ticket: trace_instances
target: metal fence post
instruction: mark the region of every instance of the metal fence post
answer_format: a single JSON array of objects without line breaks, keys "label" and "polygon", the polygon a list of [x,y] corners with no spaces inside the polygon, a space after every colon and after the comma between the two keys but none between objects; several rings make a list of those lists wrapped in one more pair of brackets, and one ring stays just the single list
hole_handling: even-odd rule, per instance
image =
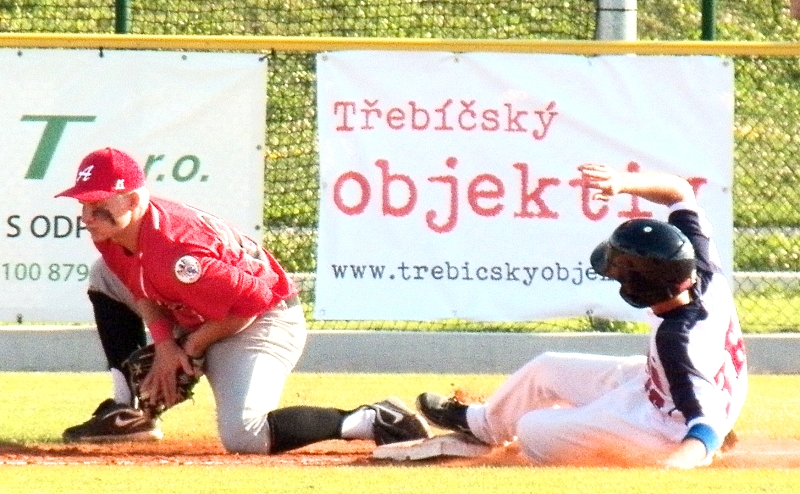
[{"label": "metal fence post", "polygon": [[597,0],[595,40],[618,40],[633,41],[637,39],[637,0]]},{"label": "metal fence post", "polygon": [[702,40],[716,40],[715,25],[715,20],[716,0],[702,0],[702,18],[701,22],[702,26],[702,32],[701,36]]},{"label": "metal fence post", "polygon": [[115,32],[118,34],[125,34],[129,32],[129,20],[130,4],[129,0],[115,0]]}]

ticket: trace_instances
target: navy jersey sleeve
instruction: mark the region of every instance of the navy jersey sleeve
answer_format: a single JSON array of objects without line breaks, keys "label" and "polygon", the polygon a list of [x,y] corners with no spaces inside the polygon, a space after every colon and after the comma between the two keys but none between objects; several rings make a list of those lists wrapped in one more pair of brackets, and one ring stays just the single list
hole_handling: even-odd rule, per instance
[{"label": "navy jersey sleeve", "polygon": [[703,293],[713,273],[721,273],[719,257],[710,235],[710,227],[696,210],[682,209],[670,213],[669,222],[675,226],[685,234],[692,244],[695,252],[697,269],[699,279],[697,288]]}]

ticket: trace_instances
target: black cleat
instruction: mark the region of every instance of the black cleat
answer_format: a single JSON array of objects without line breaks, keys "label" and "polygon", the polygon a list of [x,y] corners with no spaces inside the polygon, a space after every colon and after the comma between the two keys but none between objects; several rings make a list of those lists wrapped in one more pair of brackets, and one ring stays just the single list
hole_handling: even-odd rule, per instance
[{"label": "black cleat", "polygon": [[123,404],[116,403],[113,399],[107,399],[101,403],[92,415],[91,419],[81,424],[67,428],[62,435],[63,440],[68,443],[83,442],[113,442],[150,441],[162,439],[163,434],[157,424],[156,419],[150,417],[142,411]]},{"label": "black cleat", "polygon": [[474,435],[469,428],[466,417],[468,405],[460,402],[454,397],[448,398],[439,394],[427,392],[419,395],[416,401],[416,406],[420,413],[424,417],[433,425],[440,428],[456,432],[464,433],[474,437]]},{"label": "black cleat", "polygon": [[374,424],[374,436],[376,444],[380,445],[413,440],[431,438],[430,428],[424,418],[407,407],[399,398],[390,397],[382,401],[366,407],[376,410],[376,416]]}]

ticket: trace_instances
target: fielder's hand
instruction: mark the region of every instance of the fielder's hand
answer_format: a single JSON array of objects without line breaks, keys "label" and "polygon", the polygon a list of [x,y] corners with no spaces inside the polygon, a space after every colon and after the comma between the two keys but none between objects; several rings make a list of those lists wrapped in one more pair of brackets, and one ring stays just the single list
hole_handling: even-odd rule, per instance
[{"label": "fielder's hand", "polygon": [[138,402],[138,407],[153,417],[157,417],[166,410],[192,397],[193,389],[202,375],[203,358],[190,358],[175,341],[160,342],[159,348],[152,344],[138,350],[132,354],[121,364],[129,377],[129,385]]}]

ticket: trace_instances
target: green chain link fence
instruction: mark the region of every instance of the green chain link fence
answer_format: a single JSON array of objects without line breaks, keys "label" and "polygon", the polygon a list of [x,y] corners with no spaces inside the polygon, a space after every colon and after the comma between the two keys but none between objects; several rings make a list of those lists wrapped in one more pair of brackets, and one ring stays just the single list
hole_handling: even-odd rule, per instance
[{"label": "green chain link fence", "polygon": [[[37,33],[128,33],[159,35],[240,35],[383,38],[589,40],[595,38],[596,0],[365,0],[247,0],[225,1],[153,0],[0,0],[0,32]],[[796,57],[735,56],[736,78],[734,205],[734,261],[736,298],[745,332],[797,331],[800,326],[800,168],[796,165],[800,150],[800,59]],[[293,273],[314,273],[319,193],[315,114],[315,55],[307,53],[269,52],[268,112],[264,218],[265,244]],[[788,0],[716,0],[716,39],[722,41],[800,41],[800,25],[788,15]],[[638,39],[673,41],[702,39],[703,3],[699,0],[638,0]],[[524,331],[549,329],[636,331],[636,325],[588,318],[578,320],[496,324],[461,321],[406,321],[402,322],[356,321],[309,321],[312,328],[438,329]],[[313,282],[303,285],[307,311],[313,303]]]}]

